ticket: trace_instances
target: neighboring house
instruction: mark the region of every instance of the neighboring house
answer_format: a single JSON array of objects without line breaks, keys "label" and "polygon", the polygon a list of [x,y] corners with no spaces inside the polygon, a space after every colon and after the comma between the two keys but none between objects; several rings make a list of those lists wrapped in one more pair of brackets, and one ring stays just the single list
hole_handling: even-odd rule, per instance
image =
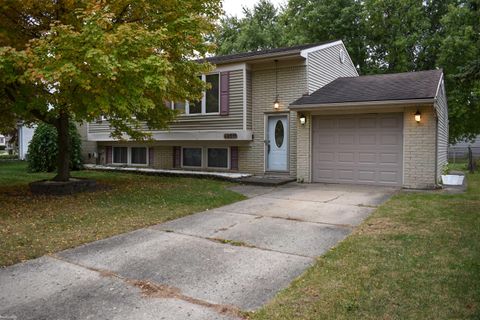
[{"label": "neighboring house", "polygon": [[5,136],[0,134],[0,150],[1,150],[5,149],[3,148],[6,147],[6,138]]},{"label": "neighboring house", "polygon": [[[290,176],[304,182],[324,182],[400,186],[411,188],[430,188],[436,186],[443,167],[447,160],[448,121],[446,100],[442,71],[438,70],[423,72],[360,77],[341,41],[237,54],[208,58],[217,68],[211,73],[202,77],[213,85],[200,103],[172,103],[171,107],[184,112],[168,131],[152,131],[154,142],[143,143],[115,141],[111,136],[108,120],[87,124],[87,139],[97,143],[92,152],[98,151],[98,163],[113,165],[146,166],[167,169],[237,171],[261,175]],[[419,122],[414,121],[417,111],[422,114]]]},{"label": "neighboring house", "polygon": [[26,160],[28,156],[28,147],[33,136],[35,130],[37,126],[36,125],[32,125],[30,126],[26,125],[22,122],[18,122],[17,124],[18,134],[18,155],[20,160]]}]

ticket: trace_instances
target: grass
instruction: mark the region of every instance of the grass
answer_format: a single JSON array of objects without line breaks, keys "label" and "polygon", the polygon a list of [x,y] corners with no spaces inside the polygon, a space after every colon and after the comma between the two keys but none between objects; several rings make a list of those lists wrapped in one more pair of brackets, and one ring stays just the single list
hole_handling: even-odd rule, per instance
[{"label": "grass", "polygon": [[324,256],[318,259],[315,265],[294,281],[290,287],[283,291],[270,303],[255,313],[250,313],[249,318],[256,320],[295,319],[480,319],[480,173],[468,175],[469,190],[464,194],[451,195],[436,193],[400,193],[378,209],[349,237]]},{"label": "grass", "polygon": [[93,178],[103,187],[99,191],[62,197],[48,196],[34,196],[28,192],[28,182],[54,177],[49,173],[27,173],[25,162],[15,162],[0,162],[0,266],[10,265],[18,262],[114,235],[184,216],[192,213],[217,207],[243,199],[240,195],[225,188],[231,183],[212,180],[170,177],[159,177],[112,172],[85,171],[75,172],[73,176]]}]

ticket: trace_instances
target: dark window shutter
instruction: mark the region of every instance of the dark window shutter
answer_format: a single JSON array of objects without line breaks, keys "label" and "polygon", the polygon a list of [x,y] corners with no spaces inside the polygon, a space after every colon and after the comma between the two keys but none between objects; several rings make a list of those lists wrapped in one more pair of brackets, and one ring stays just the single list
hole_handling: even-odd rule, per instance
[{"label": "dark window shutter", "polygon": [[238,170],[238,159],[239,161],[238,154],[238,147],[236,146],[234,146],[230,148],[230,166],[231,170]]},{"label": "dark window shutter", "polygon": [[112,148],[111,146],[107,146],[106,148],[105,146],[105,153],[106,151],[105,159],[105,163],[107,164],[111,164],[112,162]]},{"label": "dark window shutter", "polygon": [[224,116],[228,116],[229,114],[229,72],[222,72],[220,75],[220,115]]},{"label": "dark window shutter", "polygon": [[148,160],[149,166],[153,166],[154,164],[154,149],[153,147],[149,147],[148,152]]},{"label": "dark window shutter", "polygon": [[181,147],[177,146],[173,147],[173,167],[176,168],[180,168],[181,166]]}]

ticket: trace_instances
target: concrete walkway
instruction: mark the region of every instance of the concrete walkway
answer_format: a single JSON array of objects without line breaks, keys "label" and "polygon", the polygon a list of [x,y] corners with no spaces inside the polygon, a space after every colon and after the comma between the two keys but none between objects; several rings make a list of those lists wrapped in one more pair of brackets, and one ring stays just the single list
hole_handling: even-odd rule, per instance
[{"label": "concrete walkway", "polygon": [[309,185],[289,184],[282,187],[272,188],[249,186],[235,186],[234,190],[246,194],[250,199],[210,211],[199,213],[163,224],[106,239],[6,268],[0,270],[0,318],[15,319],[240,319],[239,310],[253,310],[259,308],[312,264],[317,256],[321,255],[347,236],[372,210],[391,196],[397,190],[388,188],[315,184]]}]

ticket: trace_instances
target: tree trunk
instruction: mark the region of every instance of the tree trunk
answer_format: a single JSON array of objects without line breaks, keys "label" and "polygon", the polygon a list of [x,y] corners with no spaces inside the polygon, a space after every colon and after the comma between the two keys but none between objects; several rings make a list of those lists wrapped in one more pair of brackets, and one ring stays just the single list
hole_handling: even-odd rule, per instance
[{"label": "tree trunk", "polygon": [[60,113],[60,115],[56,122],[55,126],[57,130],[58,138],[58,144],[57,167],[57,174],[53,180],[58,181],[68,181],[70,177],[70,148],[69,125],[69,117],[68,113]]}]

